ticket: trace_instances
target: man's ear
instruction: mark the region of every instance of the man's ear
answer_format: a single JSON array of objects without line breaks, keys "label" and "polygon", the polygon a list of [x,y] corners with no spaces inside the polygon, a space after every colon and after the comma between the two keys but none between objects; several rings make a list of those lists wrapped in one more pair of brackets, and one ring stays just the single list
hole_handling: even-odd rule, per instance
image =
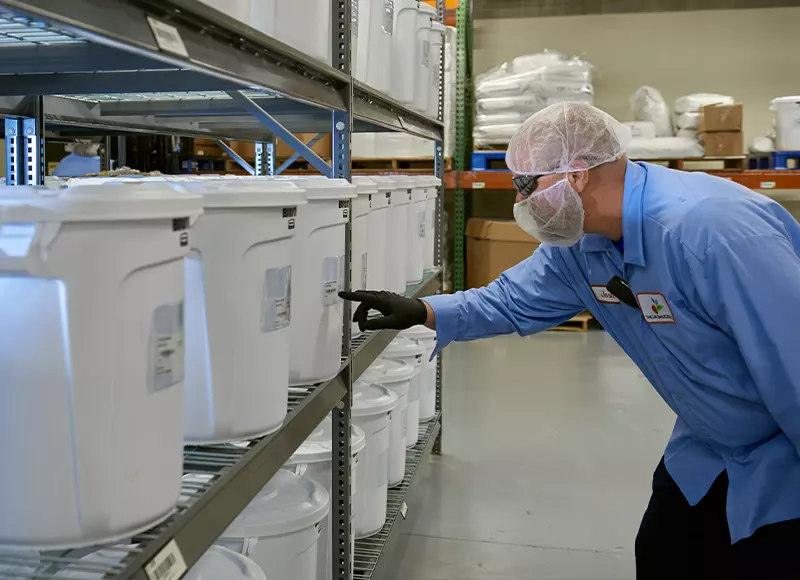
[{"label": "man's ear", "polygon": [[589,171],[581,171],[579,172],[573,172],[568,174],[568,178],[569,182],[575,190],[576,192],[581,193],[585,190],[588,184],[589,178]]}]

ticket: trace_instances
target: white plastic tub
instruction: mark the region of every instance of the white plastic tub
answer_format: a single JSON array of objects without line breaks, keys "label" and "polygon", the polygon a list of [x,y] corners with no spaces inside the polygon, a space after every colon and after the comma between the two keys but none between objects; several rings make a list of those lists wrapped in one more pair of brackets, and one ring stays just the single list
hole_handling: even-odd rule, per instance
[{"label": "white plastic tub", "polygon": [[287,470],[281,469],[233,522],[216,543],[248,557],[261,567],[267,577],[273,579],[316,580],[318,567],[318,541],[322,523],[329,513],[329,495],[324,486],[313,479],[299,476]]},{"label": "white plastic tub", "polygon": [[[352,256],[350,285],[352,290],[363,290],[368,288],[369,253],[376,250],[369,243],[369,234],[372,197],[377,197],[378,189],[375,183],[370,178],[360,179],[354,177],[352,181],[357,188],[357,197],[352,202],[351,251]],[[357,336],[360,332],[357,324],[353,323],[352,333]]]},{"label": "white plastic tub", "polygon": [[408,437],[408,403],[411,379],[416,373],[416,368],[402,361],[383,358],[378,358],[362,376],[362,380],[375,384],[379,384],[394,392],[398,399],[398,403],[392,414],[390,428],[389,468],[388,483],[390,488],[401,484],[405,475],[406,455],[406,441]]},{"label": "white plastic tub", "polygon": [[24,186],[0,187],[0,421],[0,465],[0,544],[33,549],[54,550],[116,541],[155,525],[170,513],[179,495],[182,468],[184,347],[183,342],[184,259],[190,247],[189,225],[202,213],[202,199],[174,184],[115,179],[56,190]]},{"label": "white plastic tub", "polygon": [[408,425],[406,441],[406,447],[412,447],[417,444],[419,437],[420,405],[420,374],[424,348],[418,341],[398,336],[389,345],[381,355],[385,358],[397,359],[410,365],[415,369],[410,381],[408,412]]},{"label": "white plastic tub", "polygon": [[[190,570],[183,576],[184,580],[266,580],[265,574],[257,564],[248,558],[221,546],[211,546]],[[105,576],[104,569],[119,564],[128,553],[127,549],[106,548],[90,554],[82,558],[75,564],[67,567],[56,574],[54,578],[63,579],[86,580],[102,580]],[[178,576],[163,576],[165,579]],[[90,571],[94,566],[98,571]]]},{"label": "white plastic tub", "polygon": [[430,176],[425,176],[426,214],[427,223],[425,230],[423,265],[425,272],[434,269],[436,264],[436,237],[437,215],[437,204],[439,189],[442,180],[432,175]]},{"label": "white plastic tub", "polygon": [[307,178],[284,178],[305,190],[308,204],[298,207],[296,242],[298,248],[292,270],[292,322],[291,327],[290,385],[304,385],[325,381],[336,375],[340,367],[343,329],[343,308],[338,293],[344,286],[345,256],[345,227],[350,218],[350,201],[356,197],[356,187],[343,179]]},{"label": "white plastic tub", "polygon": [[773,99],[771,107],[776,117],[776,150],[781,151],[800,151],[800,96],[788,96]]},{"label": "white plastic tub", "polygon": [[432,46],[435,40],[434,35],[434,29],[441,35],[444,27],[436,21],[436,9],[432,6],[420,1],[418,10],[415,34],[416,50],[416,61],[414,67],[416,89],[413,98],[412,108],[426,114],[432,80],[432,71],[435,65]]},{"label": "white plastic tub", "polygon": [[216,444],[261,436],[279,429],[286,415],[289,372],[292,264],[295,251],[294,237],[297,230],[297,207],[306,204],[304,191],[288,181],[260,181],[240,179],[189,181],[185,186],[204,197],[205,212],[192,229],[192,251],[186,261],[186,342],[185,439],[188,444]]},{"label": "white plastic tub", "polygon": [[416,326],[399,333],[402,337],[416,340],[424,349],[418,380],[420,395],[419,417],[421,421],[427,421],[434,417],[436,412],[436,395],[437,365],[438,355],[430,360],[436,344],[436,332],[424,326]]},{"label": "white plastic tub", "polygon": [[[333,448],[332,437],[333,427],[331,417],[324,418],[317,428],[295,452],[286,464],[289,469],[302,476],[309,477],[322,484],[331,496],[332,493],[332,458]],[[332,560],[332,520],[330,516],[322,529],[318,545],[318,566],[317,577],[320,580],[332,578],[331,564]],[[356,425],[352,425],[351,430],[351,503],[357,495],[357,468],[359,455],[363,450],[366,444],[364,431]]]},{"label": "white plastic tub", "polygon": [[368,217],[367,230],[367,265],[366,288],[376,290],[388,288],[386,263],[387,251],[389,209],[394,185],[394,181],[390,179],[378,180],[365,176],[353,176],[353,183],[360,187],[364,184],[373,184],[378,192],[371,195],[371,210]]},{"label": "white plastic tub", "polygon": [[331,60],[330,50],[331,46],[331,4],[329,0],[253,0],[253,25],[257,28],[305,54],[330,64]]},{"label": "white plastic tub", "polygon": [[386,521],[386,506],[388,483],[388,472],[391,414],[398,404],[397,396],[387,388],[359,380],[355,382],[353,387],[352,422],[364,431],[366,439],[366,446],[360,457],[357,470],[358,492],[355,499],[353,519],[353,532],[356,538],[363,538],[373,535],[382,529]]},{"label": "white plastic tub", "polygon": [[411,199],[408,209],[408,236],[407,241],[408,245],[406,267],[406,284],[417,284],[423,279],[424,267],[425,243],[427,221],[427,193],[426,189],[429,179],[425,176],[409,177],[413,186],[411,193]]},{"label": "white plastic tub", "polygon": [[385,289],[401,294],[405,294],[407,275],[408,233],[409,207],[411,199],[413,183],[408,177],[399,175],[390,176],[372,176],[379,186],[391,186],[391,195],[389,201],[387,224],[387,236],[385,265],[386,271],[386,284]]},{"label": "white plastic tub", "polygon": [[408,105],[413,105],[416,88],[417,68],[418,59],[417,52],[416,32],[418,27],[418,0],[394,0],[394,8],[392,46],[391,97]]},{"label": "white plastic tub", "polygon": [[359,0],[359,33],[356,78],[385,94],[389,94],[391,90],[394,4],[394,0]]}]

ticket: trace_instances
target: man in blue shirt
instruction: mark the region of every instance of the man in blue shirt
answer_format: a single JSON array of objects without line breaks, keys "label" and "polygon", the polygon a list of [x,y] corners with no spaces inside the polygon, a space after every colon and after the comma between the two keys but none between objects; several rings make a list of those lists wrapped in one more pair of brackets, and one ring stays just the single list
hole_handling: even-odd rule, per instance
[{"label": "man in blue shirt", "polygon": [[72,150],[67,156],[62,159],[52,172],[52,175],[60,177],[82,177],[88,174],[96,174],[101,172],[101,161],[98,154],[99,144],[78,142],[69,146]]},{"label": "man in blue shirt", "polygon": [[[652,495],[636,540],[637,579],[735,578],[750,579],[800,578],[800,432],[800,357],[794,351],[800,326],[800,225],[778,203],[724,179],[628,161],[623,152],[630,135],[610,116],[584,103],[553,105],[531,117],[511,140],[506,159],[519,192],[513,213],[519,225],[544,243],[535,253],[484,288],[414,300],[383,292],[346,292],[343,297],[361,302],[353,317],[363,329],[404,328],[422,323],[437,330],[439,350],[449,343],[512,333],[527,335],[549,329],[588,308],[631,358],[678,417],[664,455],[654,474]],[[384,317],[366,320],[369,309],[379,310]]]}]

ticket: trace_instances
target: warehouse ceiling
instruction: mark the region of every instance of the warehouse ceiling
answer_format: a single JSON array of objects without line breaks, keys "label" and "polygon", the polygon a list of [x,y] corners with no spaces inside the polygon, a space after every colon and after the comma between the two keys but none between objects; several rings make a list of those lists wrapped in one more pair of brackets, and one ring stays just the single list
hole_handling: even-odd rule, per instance
[{"label": "warehouse ceiling", "polygon": [[679,11],[704,10],[719,10],[800,6],[800,0],[474,0],[473,17],[477,19],[561,16],[574,15]]}]

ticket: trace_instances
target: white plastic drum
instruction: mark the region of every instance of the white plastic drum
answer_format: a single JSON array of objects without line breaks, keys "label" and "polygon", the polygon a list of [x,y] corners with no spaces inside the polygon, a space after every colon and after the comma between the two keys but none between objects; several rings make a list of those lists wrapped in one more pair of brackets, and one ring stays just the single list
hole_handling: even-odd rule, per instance
[{"label": "white plastic drum", "polygon": [[405,294],[406,286],[406,271],[407,267],[409,206],[411,199],[413,183],[411,179],[405,176],[395,175],[390,177],[378,176],[371,177],[378,183],[380,189],[382,185],[392,185],[388,217],[387,238],[385,265],[386,269],[386,282],[385,289],[401,294]]},{"label": "white plastic drum", "polygon": [[115,179],[56,190],[22,186],[0,187],[0,428],[2,476],[0,482],[0,544],[48,551],[115,541],[156,525],[171,512],[179,495],[182,468],[184,348],[183,303],[185,294],[183,261],[190,247],[189,227],[202,212],[202,199],[171,183]]},{"label": "white plastic drum", "polygon": [[291,182],[236,179],[218,179],[187,182],[187,188],[203,195],[206,212],[193,227],[190,257],[186,261],[186,341],[185,440],[191,444],[211,444],[236,441],[268,434],[280,428],[286,414],[289,372],[292,261],[295,253],[294,238],[297,227],[297,207],[306,204],[304,191]]},{"label": "white plastic drum", "polygon": [[353,176],[353,183],[360,187],[364,184],[370,183],[376,186],[378,192],[371,195],[371,210],[368,217],[367,232],[367,267],[366,288],[378,290],[388,288],[386,264],[387,250],[389,209],[395,181],[388,179],[377,180],[366,176]]},{"label": "white plastic drum", "polygon": [[[200,0],[201,2],[214,8],[223,13],[248,25],[251,25],[251,4],[252,0]],[[252,4],[259,4],[257,0]]]},{"label": "white plastic drum", "polygon": [[392,45],[391,94],[393,98],[409,105],[413,105],[416,88],[417,50],[416,33],[418,25],[418,0],[394,0],[393,36]]},{"label": "white plastic drum", "polygon": [[436,20],[436,8],[420,1],[417,16],[415,35],[416,49],[416,61],[414,65],[415,83],[416,89],[413,98],[412,107],[420,112],[426,112],[432,77],[432,69],[434,65],[432,51],[432,25]]},{"label": "white plastic drum", "polygon": [[405,475],[406,455],[406,442],[408,435],[408,399],[411,381],[417,370],[410,364],[397,360],[378,358],[362,376],[362,380],[375,384],[380,384],[394,392],[398,398],[398,404],[392,414],[390,429],[389,471],[389,488],[401,484]]},{"label": "white plastic drum", "polygon": [[[260,567],[250,559],[233,551],[220,546],[211,546],[190,570],[183,576],[184,580],[266,580],[266,576]],[[117,549],[113,548],[106,548],[90,554],[80,559],[76,564],[69,566],[56,574],[53,578],[62,579],[87,580],[100,580],[105,578],[105,570],[120,563],[128,553],[128,548]],[[167,578],[179,577],[175,574],[167,575],[171,572],[167,569],[162,577]],[[97,571],[91,571],[94,567]]]},{"label": "white plastic drum", "polygon": [[388,95],[391,91],[392,77],[392,60],[393,38],[394,0],[359,0],[359,32],[356,77],[378,91]]},{"label": "white plastic drum", "polygon": [[408,410],[408,427],[406,441],[406,447],[412,447],[417,444],[419,437],[420,405],[420,374],[423,357],[424,348],[418,341],[398,336],[383,352],[382,357],[400,360],[414,367],[414,374],[411,379],[410,384]]},{"label": "white plastic drum", "polygon": [[[285,466],[298,474],[313,479],[325,487],[329,494],[332,494],[332,437],[333,429],[331,417],[327,415],[317,428],[295,452]],[[328,518],[326,525],[322,529],[318,546],[318,579],[330,579],[332,575],[331,563],[332,559],[332,518]],[[357,425],[351,425],[351,500],[356,497],[357,487],[357,468],[359,455],[365,446],[365,434]]]},{"label": "white plastic drum", "polygon": [[774,99],[771,104],[771,108],[775,112],[776,120],[776,150],[781,151],[800,151],[800,96],[788,96]]},{"label": "white plastic drum", "polygon": [[[331,60],[330,50],[331,46],[331,2],[327,0],[267,0],[275,3],[275,19],[274,36],[280,40],[301,52],[330,64]],[[264,0],[253,0],[254,6]]]},{"label": "white plastic drum", "polygon": [[357,470],[358,492],[355,499],[353,519],[354,534],[356,538],[364,538],[375,534],[382,529],[386,521],[386,511],[391,414],[398,402],[396,395],[385,387],[358,380],[353,386],[352,422],[364,431],[366,439],[366,446],[360,457]]},{"label": "white plastic drum", "polygon": [[[350,284],[351,290],[363,290],[368,288],[369,253],[375,250],[369,244],[369,222],[372,198],[377,196],[379,190],[372,179],[359,179],[353,178],[353,183],[357,188],[357,196],[352,202],[351,247],[352,258],[351,265],[351,277]],[[358,335],[360,331],[357,324],[353,323],[352,335]]]},{"label": "white plastic drum", "polygon": [[436,391],[438,355],[430,360],[436,344],[436,332],[424,326],[416,326],[399,333],[402,337],[416,340],[424,349],[418,380],[420,395],[419,413],[420,421],[426,421],[434,418],[436,411]]},{"label": "white plastic drum", "polygon": [[344,286],[345,256],[345,229],[350,217],[350,200],[356,197],[356,187],[342,179],[308,178],[288,179],[305,190],[308,204],[298,208],[296,241],[298,250],[292,271],[292,302],[290,386],[316,383],[330,379],[337,374],[341,361],[343,326],[343,308],[338,293]]},{"label": "white plastic drum", "polygon": [[323,521],[329,513],[329,495],[324,486],[313,479],[299,476],[281,468],[224,533],[216,543],[249,557],[260,566],[269,579],[316,580],[318,567],[318,540]]},{"label": "white plastic drum", "polygon": [[437,208],[437,204],[439,189],[442,180],[432,175],[430,176],[425,176],[426,212],[426,216],[427,222],[425,230],[424,252],[423,263],[425,272],[435,268],[436,244]]},{"label": "white plastic drum", "polygon": [[426,189],[429,179],[425,176],[409,177],[413,185],[410,204],[408,210],[408,243],[406,269],[406,284],[417,284],[423,279],[424,267],[425,241],[427,221],[427,208]]}]

